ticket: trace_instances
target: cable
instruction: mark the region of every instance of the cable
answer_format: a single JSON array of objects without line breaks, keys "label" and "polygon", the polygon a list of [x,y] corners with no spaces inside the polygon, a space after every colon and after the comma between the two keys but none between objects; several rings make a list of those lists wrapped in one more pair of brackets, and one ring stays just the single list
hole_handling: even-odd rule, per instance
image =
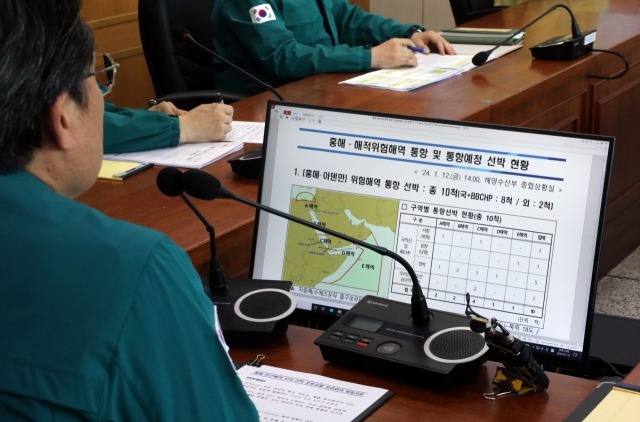
[{"label": "cable", "polygon": [[600,362],[610,369],[614,374],[622,378],[625,378],[627,374],[623,374],[618,371],[611,363],[599,357],[595,356],[590,356],[589,358]]},{"label": "cable", "polygon": [[629,64],[626,58],[620,53],[613,51],[607,50],[591,49],[591,51],[597,52],[608,53],[613,54],[619,57],[623,60],[625,64],[625,68],[623,72],[620,74],[616,76],[604,76],[594,75],[588,74],[587,77],[591,77],[594,78],[611,80],[614,79],[618,79],[625,75],[627,72],[629,68]]}]

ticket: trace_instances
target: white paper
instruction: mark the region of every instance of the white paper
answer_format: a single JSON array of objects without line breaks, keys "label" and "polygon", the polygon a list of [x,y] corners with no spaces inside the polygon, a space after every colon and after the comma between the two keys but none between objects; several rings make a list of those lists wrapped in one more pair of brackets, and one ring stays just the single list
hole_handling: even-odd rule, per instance
[{"label": "white paper", "polygon": [[[346,84],[401,91],[408,91],[443,80],[475,68],[471,60],[475,54],[492,48],[491,46],[481,45],[452,44],[457,54],[444,56],[436,53],[426,54],[415,54],[418,61],[418,67],[401,67],[374,71],[340,82],[342,84]],[[522,47],[522,43],[514,46],[502,46],[491,54],[489,61]]]},{"label": "white paper", "polygon": [[238,370],[238,374],[249,396],[257,408],[260,420],[264,422],[285,422],[298,421],[303,422],[352,421],[388,392],[388,390],[351,383],[317,375],[292,371],[264,365],[258,368],[247,365]]},{"label": "white paper", "polygon": [[225,141],[240,141],[246,143],[257,143],[262,144],[263,142],[265,122],[254,122],[234,121],[232,124],[232,131],[226,136]]},{"label": "white paper", "polygon": [[137,162],[152,163],[163,166],[171,166],[183,168],[201,168],[230,154],[243,148],[243,142],[238,141],[234,142],[224,142],[194,143],[177,145],[177,147],[165,148],[154,150],[130,153],[110,154],[105,154],[103,159],[119,161],[132,161]]}]

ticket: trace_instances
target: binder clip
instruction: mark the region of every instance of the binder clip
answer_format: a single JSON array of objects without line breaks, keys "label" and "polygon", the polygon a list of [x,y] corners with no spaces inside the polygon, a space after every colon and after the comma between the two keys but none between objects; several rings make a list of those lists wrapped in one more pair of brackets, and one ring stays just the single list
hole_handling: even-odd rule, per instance
[{"label": "binder clip", "polygon": [[266,356],[262,354],[258,354],[254,360],[246,364],[249,366],[258,367],[259,367],[263,365],[262,361],[265,357]]},{"label": "binder clip", "polygon": [[487,400],[495,400],[499,397],[511,394],[522,395],[540,390],[545,392],[549,385],[549,380],[543,370],[533,357],[531,349],[524,343],[512,335],[493,317],[491,321],[473,311],[470,305],[470,294],[466,293],[467,307],[464,313],[471,319],[470,327],[473,331],[484,335],[486,344],[489,348],[489,359],[500,362],[505,366],[497,368],[493,384],[501,388],[502,392],[482,394]]}]

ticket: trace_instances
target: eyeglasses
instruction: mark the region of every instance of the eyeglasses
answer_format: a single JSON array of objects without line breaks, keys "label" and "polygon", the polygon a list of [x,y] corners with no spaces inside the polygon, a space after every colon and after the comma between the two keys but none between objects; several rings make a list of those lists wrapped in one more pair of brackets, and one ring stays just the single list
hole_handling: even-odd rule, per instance
[{"label": "eyeglasses", "polygon": [[103,96],[107,95],[112,89],[115,84],[116,70],[120,65],[113,60],[109,54],[105,53],[96,52],[94,53],[96,65],[96,70],[93,72],[87,75],[87,77],[96,76],[100,84],[100,88]]}]

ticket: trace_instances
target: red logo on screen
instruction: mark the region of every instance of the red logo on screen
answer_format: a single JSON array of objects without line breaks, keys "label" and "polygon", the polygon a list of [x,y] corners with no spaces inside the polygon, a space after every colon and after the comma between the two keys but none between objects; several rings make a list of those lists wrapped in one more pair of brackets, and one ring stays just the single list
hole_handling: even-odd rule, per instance
[{"label": "red logo on screen", "polygon": [[288,110],[284,110],[283,114],[284,113],[286,115],[291,115],[291,111]]}]

